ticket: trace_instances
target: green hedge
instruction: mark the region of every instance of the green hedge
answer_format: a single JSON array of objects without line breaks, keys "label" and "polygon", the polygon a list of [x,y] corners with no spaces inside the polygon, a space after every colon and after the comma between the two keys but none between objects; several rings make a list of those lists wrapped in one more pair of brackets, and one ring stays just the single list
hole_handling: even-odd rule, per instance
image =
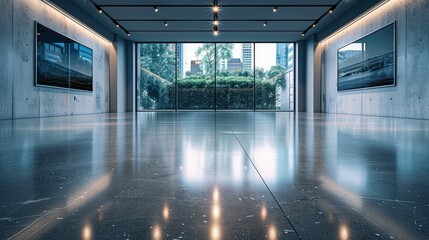
[{"label": "green hedge", "polygon": [[[192,76],[178,80],[177,86],[178,100],[178,109],[214,109],[214,95],[216,92],[217,109],[253,109],[253,97],[255,91],[255,97],[256,109],[275,109],[276,97],[276,83],[265,81],[261,79],[256,79],[255,84],[255,89],[253,89],[253,77],[231,76],[218,76],[216,80],[217,88],[215,92],[214,77],[198,76]],[[146,74],[143,74],[143,79],[139,81],[139,105],[144,109],[175,109],[175,93],[176,89],[174,83],[166,81],[162,81]]]}]

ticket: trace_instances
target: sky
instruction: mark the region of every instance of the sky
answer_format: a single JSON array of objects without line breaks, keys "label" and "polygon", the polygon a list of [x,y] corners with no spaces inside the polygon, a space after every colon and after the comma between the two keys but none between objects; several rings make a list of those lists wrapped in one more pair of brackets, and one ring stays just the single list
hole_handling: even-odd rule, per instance
[{"label": "sky", "polygon": [[[255,59],[256,67],[261,67],[266,70],[270,70],[271,66],[276,65],[276,43],[257,43],[256,46]],[[198,60],[198,57],[195,56],[195,51],[203,44],[196,43],[194,44],[184,44],[183,53],[184,61],[185,65],[184,68],[185,72],[190,70],[190,60]],[[239,43],[234,45],[233,54],[233,58],[242,58],[242,47]]]}]

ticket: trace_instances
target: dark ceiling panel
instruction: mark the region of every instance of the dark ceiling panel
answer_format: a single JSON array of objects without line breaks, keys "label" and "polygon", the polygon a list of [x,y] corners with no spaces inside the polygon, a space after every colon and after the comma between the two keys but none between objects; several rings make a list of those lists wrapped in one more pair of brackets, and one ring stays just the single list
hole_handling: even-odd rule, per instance
[{"label": "dark ceiling panel", "polygon": [[[218,0],[219,5],[252,5],[299,5],[321,5],[319,4],[327,5],[331,5],[335,4],[337,0],[275,0],[236,0],[232,1],[224,0]],[[96,3],[102,5],[132,4],[134,5],[138,4],[159,5],[203,5],[209,5],[213,4],[213,0],[207,0],[203,1],[199,0],[148,0],[144,1],[140,0],[95,0]]]},{"label": "dark ceiling panel", "polygon": [[272,12],[272,8],[260,7],[244,7],[240,8],[230,8],[224,9],[220,12],[219,16],[220,20],[225,19],[256,19],[260,20],[283,19],[295,19],[293,20],[302,19],[316,19],[329,10],[329,7],[291,7],[285,8],[275,13]]},{"label": "dark ceiling panel", "polygon": [[190,19],[188,18],[197,19],[211,19],[213,15],[210,8],[193,7],[183,8],[178,9],[173,7],[160,8],[160,12],[154,12],[153,8],[143,7],[107,7],[103,9],[115,19],[127,19],[131,20],[136,19],[161,20],[166,19]]},{"label": "dark ceiling panel", "polygon": [[[211,20],[213,18],[213,14],[210,8],[202,7],[174,8],[176,7],[165,7],[156,12],[151,7],[105,7],[104,10],[115,19],[120,20],[164,20],[168,19],[172,20],[177,19]],[[271,8],[261,7],[244,7],[242,8],[233,8],[223,9],[219,14],[219,20],[244,20],[248,19],[255,20],[308,20],[310,19],[315,20],[330,9],[326,7],[291,7],[283,9],[281,12],[273,13]]]},{"label": "dark ceiling panel", "polygon": [[[245,41],[249,42],[268,41],[294,41],[302,39],[301,33],[310,27],[310,34],[318,31],[319,27],[311,28],[312,24],[318,19],[326,14],[331,7],[336,4],[338,0],[238,0],[231,1],[223,0],[218,1],[221,8],[219,15],[220,24],[219,29],[220,34],[217,38],[213,36],[213,12],[211,8],[213,1],[207,0],[111,0],[72,0],[78,3],[92,1],[101,6],[105,14],[98,14],[95,5],[86,10],[92,14],[96,13],[96,17],[108,27],[128,39],[139,41],[161,41],[165,42],[172,39],[185,42],[189,41],[193,42],[197,41]],[[322,24],[332,21],[334,14],[324,17]],[[341,4],[338,9],[345,11],[347,4]],[[114,28],[116,21],[120,23],[120,28]],[[153,7],[156,5],[160,11],[155,12]],[[277,12],[273,12],[274,5],[278,7]],[[131,32],[131,37],[126,36],[127,31]],[[164,21],[168,21],[168,27],[164,26]],[[267,26],[262,25],[267,20]],[[344,0],[345,3],[353,0]]]},{"label": "dark ceiling panel", "polygon": [[[195,22],[191,21],[167,21],[168,25],[167,28],[164,24],[164,21],[147,21],[143,22],[133,21],[120,22],[126,29],[132,32],[135,31],[166,31],[164,32],[173,31],[183,31],[187,30],[192,31],[210,31],[214,28],[212,22],[208,21],[203,22],[199,21]],[[267,26],[263,26],[264,21],[251,21],[237,22],[221,22],[219,26],[220,31],[235,31],[233,30],[242,31],[263,31],[267,32],[274,31],[296,31],[301,32],[307,28],[312,22],[283,22],[277,21],[267,22]]]},{"label": "dark ceiling panel", "polygon": [[301,35],[298,33],[271,33],[268,35],[265,33],[222,33],[218,36],[214,37],[212,33],[208,32],[201,32],[181,34],[164,33],[160,33],[133,33],[131,39],[132,39],[138,42],[293,42],[297,41],[301,39]]}]

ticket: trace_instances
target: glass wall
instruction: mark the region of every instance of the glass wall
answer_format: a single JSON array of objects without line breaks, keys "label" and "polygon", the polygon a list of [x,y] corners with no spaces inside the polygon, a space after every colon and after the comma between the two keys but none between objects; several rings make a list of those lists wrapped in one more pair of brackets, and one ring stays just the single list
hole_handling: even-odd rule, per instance
[{"label": "glass wall", "polygon": [[209,43],[199,44],[197,43],[177,43],[178,55],[178,72],[177,85],[178,103],[177,108],[183,110],[189,110],[193,109],[202,110],[214,110],[215,106],[215,43]]},{"label": "glass wall", "polygon": [[138,63],[137,98],[138,110],[251,110],[294,111],[294,43],[180,43],[176,44],[156,43],[142,43],[137,45],[138,53]]},{"label": "glass wall", "polygon": [[293,110],[294,94],[294,45],[291,43],[255,43],[255,110]]},{"label": "glass wall", "polygon": [[254,110],[254,98],[253,59],[253,43],[222,43],[216,45],[216,105],[216,109],[221,110]]},{"label": "glass wall", "polygon": [[137,84],[137,106],[138,110],[174,110],[176,107],[176,93],[175,89],[176,69],[176,65],[175,50],[176,44],[138,44],[138,64],[137,75],[138,79]]}]

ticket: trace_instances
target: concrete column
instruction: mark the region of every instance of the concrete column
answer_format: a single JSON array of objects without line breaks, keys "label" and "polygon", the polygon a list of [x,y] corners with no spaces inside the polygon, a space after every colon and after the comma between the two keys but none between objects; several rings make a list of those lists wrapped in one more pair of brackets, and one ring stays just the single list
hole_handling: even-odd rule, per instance
[{"label": "concrete column", "polygon": [[122,38],[116,34],[115,39],[111,49],[110,60],[110,112],[114,112],[119,113],[126,111],[126,81],[127,77],[126,66],[126,41]]},{"label": "concrete column", "polygon": [[132,41],[127,41],[127,45],[126,46],[127,50],[127,54],[126,56],[127,60],[126,69],[127,73],[126,82],[126,95],[125,93],[126,101],[126,111],[129,112],[134,112],[136,109],[136,91],[135,93],[136,87],[136,44]]},{"label": "concrete column", "polygon": [[306,45],[305,41],[300,41],[296,43],[296,69],[295,73],[296,85],[296,95],[295,100],[296,98],[295,108],[297,112],[305,112],[306,110],[306,89],[307,91],[306,82],[306,60],[305,45]]},{"label": "concrete column", "polygon": [[314,100],[315,102],[314,95],[315,88],[314,81],[314,46],[315,42],[314,40],[314,36],[311,36],[306,42],[305,47],[306,61],[305,65],[306,69],[305,82],[306,80],[306,111],[309,112],[314,112]]}]

